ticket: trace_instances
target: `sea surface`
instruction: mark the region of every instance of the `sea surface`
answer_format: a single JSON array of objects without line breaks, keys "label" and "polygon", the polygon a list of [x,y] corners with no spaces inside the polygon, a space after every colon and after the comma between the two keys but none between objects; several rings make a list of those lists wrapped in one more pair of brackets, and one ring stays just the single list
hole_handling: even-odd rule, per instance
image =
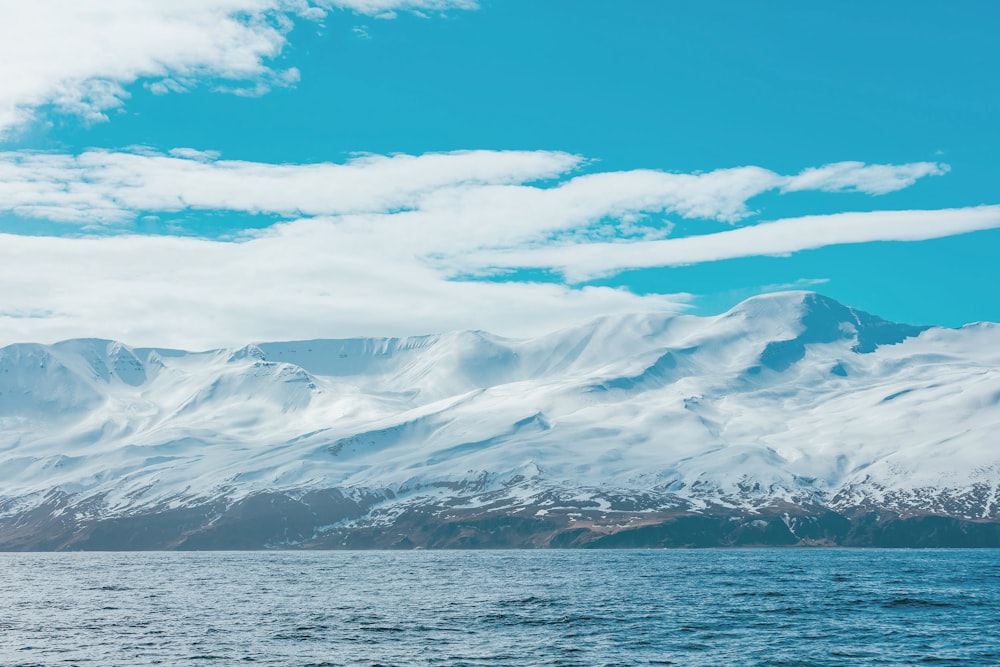
[{"label": "sea surface", "polygon": [[571,551],[77,553],[0,555],[0,664],[5,665],[594,665],[840,665],[1000,665],[1000,551],[994,550],[753,550]]}]

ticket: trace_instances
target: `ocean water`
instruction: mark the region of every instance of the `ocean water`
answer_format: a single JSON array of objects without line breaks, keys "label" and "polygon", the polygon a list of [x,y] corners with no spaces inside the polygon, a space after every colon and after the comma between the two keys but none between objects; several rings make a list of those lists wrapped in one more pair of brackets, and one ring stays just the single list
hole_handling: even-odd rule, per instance
[{"label": "ocean water", "polygon": [[589,551],[73,553],[51,554],[0,554],[0,665],[45,665],[574,665],[1000,665],[1000,551],[753,550]]}]

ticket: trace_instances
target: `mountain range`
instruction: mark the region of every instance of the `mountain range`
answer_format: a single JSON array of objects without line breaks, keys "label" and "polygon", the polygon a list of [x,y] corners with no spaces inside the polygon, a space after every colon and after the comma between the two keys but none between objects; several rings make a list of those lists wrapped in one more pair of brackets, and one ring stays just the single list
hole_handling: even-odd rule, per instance
[{"label": "mountain range", "polygon": [[76,339],[50,345],[19,343],[0,349],[0,550],[113,549],[644,547],[776,545],[919,546],[1000,546],[1000,325],[980,322],[955,329],[894,324],[812,292],[783,292],[751,298],[719,316],[701,317],[658,312],[606,317],[532,339],[514,340],[475,330],[417,337],[276,342],[199,352],[133,347],[112,340]]}]

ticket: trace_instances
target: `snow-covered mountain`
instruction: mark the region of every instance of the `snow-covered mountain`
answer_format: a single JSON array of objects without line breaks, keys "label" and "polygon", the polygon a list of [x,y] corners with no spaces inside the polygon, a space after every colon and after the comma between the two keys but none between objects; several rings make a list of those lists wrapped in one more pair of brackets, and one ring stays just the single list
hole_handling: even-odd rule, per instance
[{"label": "snow-covered mountain", "polygon": [[893,324],[809,292],[787,292],[753,298],[716,318],[653,313],[608,317],[531,340],[510,340],[477,331],[401,339],[312,340],[199,352],[135,348],[105,340],[72,340],[53,345],[17,344],[0,349],[0,548],[252,548],[272,546],[632,546],[742,544],[1000,544],[1000,326],[984,322],[950,330]]}]

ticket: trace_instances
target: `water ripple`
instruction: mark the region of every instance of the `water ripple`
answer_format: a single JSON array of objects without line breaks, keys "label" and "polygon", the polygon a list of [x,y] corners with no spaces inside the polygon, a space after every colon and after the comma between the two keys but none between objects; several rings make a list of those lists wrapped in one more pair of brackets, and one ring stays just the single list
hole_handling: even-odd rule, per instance
[{"label": "water ripple", "polygon": [[985,628],[1000,627],[1000,551],[759,550],[705,551],[304,552],[0,554],[0,664],[200,665],[204,664],[446,666],[544,665],[566,667],[600,665],[810,665],[996,665],[1000,659],[1000,639]]}]

